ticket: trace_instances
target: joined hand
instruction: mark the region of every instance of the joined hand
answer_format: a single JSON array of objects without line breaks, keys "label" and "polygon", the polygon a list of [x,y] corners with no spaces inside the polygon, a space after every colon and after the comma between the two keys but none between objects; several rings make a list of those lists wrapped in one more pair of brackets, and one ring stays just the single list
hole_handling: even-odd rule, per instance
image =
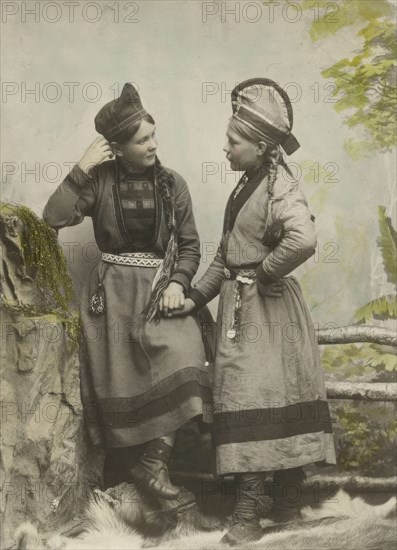
[{"label": "joined hand", "polygon": [[168,317],[183,317],[188,315],[193,312],[196,307],[196,306],[195,302],[191,299],[190,298],[186,298],[185,302],[183,307],[179,309],[175,309],[170,313],[168,313]]},{"label": "joined hand", "polygon": [[159,307],[164,317],[170,316],[176,311],[183,309],[185,303],[185,299],[183,286],[179,282],[171,281],[168,285],[160,299]]}]

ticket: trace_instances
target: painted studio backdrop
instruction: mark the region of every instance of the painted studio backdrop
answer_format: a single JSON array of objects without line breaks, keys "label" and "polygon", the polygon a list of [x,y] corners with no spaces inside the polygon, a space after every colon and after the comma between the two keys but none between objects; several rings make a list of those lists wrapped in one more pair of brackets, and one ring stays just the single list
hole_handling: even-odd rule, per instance
[{"label": "painted studio backdrop", "polygon": [[[395,127],[396,83],[395,50],[395,3],[387,0],[289,1],[268,2],[252,1],[90,1],[70,2],[58,1],[2,1],[2,114],[2,203],[24,204],[40,216],[49,197],[97,135],[93,119],[103,104],[119,96],[124,83],[131,82],[140,92],[145,108],[155,118],[159,143],[157,152],[163,164],[177,170],[188,182],[201,243],[202,261],[196,281],[212,261],[221,235],[224,204],[242,174],[231,171],[222,148],[231,111],[230,92],[237,83],[252,77],[267,77],[279,83],[289,93],[294,109],[294,132],[302,147],[286,160],[307,198],[319,235],[316,253],[297,272],[315,324],[319,329],[350,325],[375,325],[389,329],[396,326],[396,252]],[[392,475],[393,447],[396,431],[391,410],[379,403],[357,406],[346,400],[335,409],[341,432],[338,453],[338,469],[385,476]],[[322,357],[327,381],[393,382],[397,359],[393,348],[372,343],[323,346]],[[59,237],[77,293],[98,259],[90,218],[80,225],[60,231]],[[5,472],[13,458],[5,452]],[[215,314],[216,300],[209,307]]]}]

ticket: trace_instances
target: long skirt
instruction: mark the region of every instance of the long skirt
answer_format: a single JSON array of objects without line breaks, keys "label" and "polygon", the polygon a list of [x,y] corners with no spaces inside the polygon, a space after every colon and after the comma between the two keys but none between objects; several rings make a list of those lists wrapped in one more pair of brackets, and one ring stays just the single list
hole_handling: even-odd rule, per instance
[{"label": "long skirt", "polygon": [[227,333],[231,326],[233,316],[235,280],[226,280],[222,283],[218,313],[218,328],[215,370],[214,405],[214,426],[218,474],[279,470],[292,468],[319,461],[331,464],[336,464],[334,443],[321,363],[312,320],[297,280],[293,277],[286,277],[286,288],[280,298],[260,297],[256,284],[242,286],[240,329],[236,339],[231,339]]},{"label": "long skirt", "polygon": [[[211,390],[200,326],[197,318],[190,316],[182,318],[162,318],[158,324],[145,322],[141,312],[149,301],[156,268],[99,263],[92,272],[89,284],[84,288],[81,306],[81,315],[84,337],[84,343],[80,371],[81,394],[86,425],[94,446],[102,444],[105,448],[134,446],[173,432],[190,419],[199,416],[205,422],[211,421]],[[98,283],[98,269],[105,269],[102,281],[105,292],[106,311],[99,316],[88,312],[88,302]]]}]

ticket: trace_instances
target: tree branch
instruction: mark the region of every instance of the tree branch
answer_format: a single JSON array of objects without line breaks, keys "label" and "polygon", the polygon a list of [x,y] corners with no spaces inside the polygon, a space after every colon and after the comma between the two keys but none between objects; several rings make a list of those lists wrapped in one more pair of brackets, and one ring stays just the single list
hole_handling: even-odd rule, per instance
[{"label": "tree branch", "polygon": [[374,383],[346,382],[327,382],[326,385],[327,397],[333,399],[346,399],[353,400],[376,401],[397,401],[397,383]]},{"label": "tree branch", "polygon": [[395,330],[374,326],[358,326],[355,325],[343,327],[326,329],[320,329],[316,332],[318,344],[324,345],[335,344],[360,343],[369,342],[397,347],[397,335]]}]

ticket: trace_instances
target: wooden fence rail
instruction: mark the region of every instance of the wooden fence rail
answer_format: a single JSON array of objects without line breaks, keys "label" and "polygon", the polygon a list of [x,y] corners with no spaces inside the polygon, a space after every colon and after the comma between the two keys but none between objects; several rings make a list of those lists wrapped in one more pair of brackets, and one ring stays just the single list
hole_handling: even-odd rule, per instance
[{"label": "wooden fence rail", "polygon": [[362,343],[367,342],[390,346],[397,347],[397,330],[374,326],[358,326],[354,325],[352,326],[339,327],[324,329],[319,329],[315,331],[318,344],[326,345],[331,344]]},{"label": "wooden fence rail", "polygon": [[349,382],[326,382],[327,397],[331,399],[344,399],[370,401],[397,401],[397,383],[371,383]]}]

